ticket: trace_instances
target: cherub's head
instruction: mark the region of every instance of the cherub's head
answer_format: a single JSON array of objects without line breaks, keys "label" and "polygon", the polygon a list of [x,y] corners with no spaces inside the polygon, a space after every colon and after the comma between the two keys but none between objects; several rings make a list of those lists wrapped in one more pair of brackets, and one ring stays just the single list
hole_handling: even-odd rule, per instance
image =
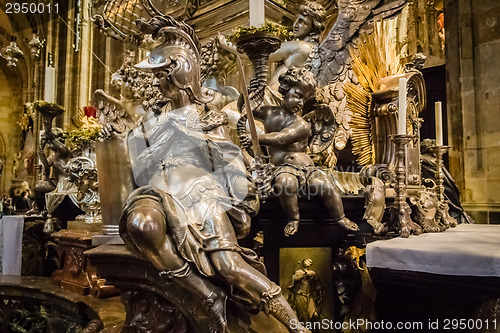
[{"label": "cherub's head", "polygon": [[300,40],[304,40],[311,42],[318,43],[320,35],[325,28],[326,14],[324,7],[320,4],[316,2],[312,1],[306,1],[300,8],[293,26],[293,31],[294,37]]},{"label": "cherub's head", "polygon": [[283,108],[296,113],[301,111],[305,102],[314,96],[316,88],[316,81],[313,74],[309,71],[303,68],[291,67],[293,68],[288,69],[286,73],[280,75],[279,80],[280,85],[278,91],[283,97]]}]

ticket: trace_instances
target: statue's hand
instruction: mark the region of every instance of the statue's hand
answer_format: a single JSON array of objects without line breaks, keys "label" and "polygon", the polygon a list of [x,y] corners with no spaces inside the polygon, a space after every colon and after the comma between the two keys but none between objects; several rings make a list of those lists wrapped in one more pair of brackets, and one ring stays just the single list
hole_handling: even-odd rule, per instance
[{"label": "statue's hand", "polygon": [[56,139],[54,134],[53,132],[49,130],[50,131],[45,131],[44,134],[47,141],[48,142],[52,142]]}]

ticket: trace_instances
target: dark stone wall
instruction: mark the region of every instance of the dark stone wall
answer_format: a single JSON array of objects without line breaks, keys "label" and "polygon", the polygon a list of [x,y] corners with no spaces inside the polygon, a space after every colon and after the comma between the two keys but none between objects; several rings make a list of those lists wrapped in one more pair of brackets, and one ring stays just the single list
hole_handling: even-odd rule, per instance
[{"label": "dark stone wall", "polygon": [[450,153],[450,169],[462,193],[462,199],[464,206],[479,223],[500,223],[495,218],[500,210],[500,116],[499,112],[500,106],[500,38],[500,2],[488,0],[449,0],[445,4],[446,54],[449,133],[449,142],[452,147]]}]

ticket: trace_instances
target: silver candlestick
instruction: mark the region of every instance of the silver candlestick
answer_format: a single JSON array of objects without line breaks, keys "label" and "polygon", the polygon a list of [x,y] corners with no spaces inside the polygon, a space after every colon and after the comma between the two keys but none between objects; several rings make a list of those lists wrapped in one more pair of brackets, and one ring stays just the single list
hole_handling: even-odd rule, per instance
[{"label": "silver candlestick", "polygon": [[422,233],[422,230],[420,226],[412,221],[410,214],[411,214],[411,209],[407,201],[406,170],[405,166],[406,154],[406,146],[414,137],[413,135],[403,134],[398,134],[396,135],[392,135],[391,138],[395,144],[396,148],[396,163],[395,173],[396,175],[394,188],[395,190],[395,195],[394,202],[391,208],[391,216],[389,222],[390,225],[394,225],[400,233],[401,237],[406,238],[412,233],[418,235]]},{"label": "silver candlestick", "polygon": [[442,145],[443,146],[436,146],[430,147],[431,152],[432,152],[436,159],[436,168],[435,175],[436,187],[437,195],[439,203],[439,207],[435,217],[436,222],[443,224],[446,229],[457,226],[457,222],[454,218],[449,215],[449,208],[448,203],[445,197],[444,182],[444,174],[443,169],[444,165],[443,156],[449,149],[451,147]]}]

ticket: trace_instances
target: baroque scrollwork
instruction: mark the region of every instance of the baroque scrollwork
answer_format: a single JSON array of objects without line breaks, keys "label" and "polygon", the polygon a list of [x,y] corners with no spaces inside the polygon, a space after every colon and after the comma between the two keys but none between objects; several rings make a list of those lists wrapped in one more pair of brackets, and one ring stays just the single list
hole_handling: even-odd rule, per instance
[{"label": "baroque scrollwork", "polygon": [[100,198],[98,188],[97,170],[94,162],[90,158],[81,156],[71,159],[68,163],[66,167],[70,181],[76,184],[78,191],[77,199],[80,207],[85,213],[84,217],[79,215],[76,219],[80,221],[91,222],[100,222]]},{"label": "baroque scrollwork", "polygon": [[143,291],[127,291],[121,294],[122,300],[126,307],[127,313],[127,318],[123,330],[125,332],[139,332],[162,333],[186,333],[190,332],[187,322],[183,314],[171,303],[165,299],[154,294]]}]

